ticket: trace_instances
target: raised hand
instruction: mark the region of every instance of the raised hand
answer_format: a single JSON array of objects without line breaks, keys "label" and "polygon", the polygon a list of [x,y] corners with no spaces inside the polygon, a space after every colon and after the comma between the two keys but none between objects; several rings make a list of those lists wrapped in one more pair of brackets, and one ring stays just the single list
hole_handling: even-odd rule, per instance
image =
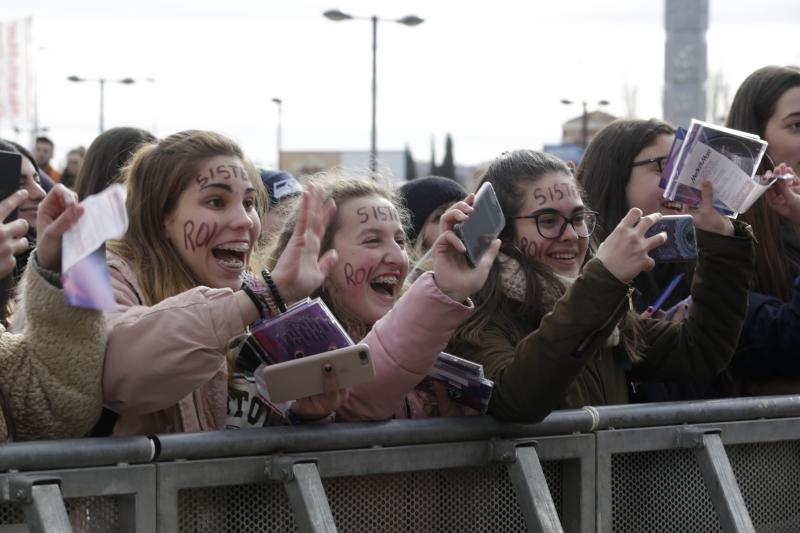
[{"label": "raised hand", "polygon": [[22,219],[17,219],[5,224],[1,223],[28,198],[28,191],[20,189],[11,195],[0,203],[0,278],[4,278],[12,273],[16,265],[15,256],[25,252],[30,246],[26,236],[28,229],[28,223]]},{"label": "raised hand", "polygon": [[645,237],[646,231],[662,217],[661,213],[656,213],[643,217],[640,209],[632,208],[620,222],[614,230],[599,247],[596,256],[604,265],[608,271],[623,283],[628,283],[643,271],[650,271],[655,265],[655,261],[648,255],[649,251],[665,243],[667,238],[666,233],[662,232],[650,237]]},{"label": "raised hand", "polygon": [[777,167],[773,173],[775,175],[794,175],[793,180],[778,179],[771,188],[766,191],[765,196],[767,204],[778,214],[796,224],[800,224],[800,181],[793,169],[784,163]]},{"label": "raised hand", "polygon": [[337,253],[332,249],[319,257],[321,240],[336,210],[333,200],[323,201],[323,190],[311,183],[304,192],[297,221],[292,235],[272,272],[272,276],[283,299],[288,303],[299,300],[309,295],[320,286],[337,260]]},{"label": "raised hand", "polygon": [[39,206],[37,217],[37,239],[36,256],[40,266],[48,270],[55,271],[61,271],[62,236],[78,219],[84,213],[84,208],[78,204],[77,195],[61,184],[56,184]]},{"label": "raised hand", "polygon": [[713,207],[713,201],[714,197],[712,184],[706,180],[702,185],[701,196],[702,194],[702,205],[697,209],[689,209],[690,213],[693,218],[695,226],[702,230],[728,236],[734,235],[734,229],[731,221],[728,217],[721,214]]},{"label": "raised hand", "polygon": [[493,262],[499,252],[500,240],[496,239],[492,242],[475,268],[471,267],[466,260],[466,249],[463,243],[453,231],[454,224],[467,220],[473,209],[470,204],[475,200],[472,193],[466,200],[455,204],[441,217],[440,222],[441,233],[432,247],[432,254],[433,270],[435,281],[440,290],[454,300],[461,302],[479,290],[484,285]]}]

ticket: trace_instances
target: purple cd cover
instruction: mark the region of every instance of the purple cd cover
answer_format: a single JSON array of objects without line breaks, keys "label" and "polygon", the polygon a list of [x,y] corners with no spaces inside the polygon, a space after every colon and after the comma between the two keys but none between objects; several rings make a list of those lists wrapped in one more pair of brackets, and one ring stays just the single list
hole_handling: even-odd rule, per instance
[{"label": "purple cd cover", "polygon": [[306,299],[296,304],[285,313],[257,323],[251,329],[251,333],[274,364],[353,345],[352,340],[321,299]]}]

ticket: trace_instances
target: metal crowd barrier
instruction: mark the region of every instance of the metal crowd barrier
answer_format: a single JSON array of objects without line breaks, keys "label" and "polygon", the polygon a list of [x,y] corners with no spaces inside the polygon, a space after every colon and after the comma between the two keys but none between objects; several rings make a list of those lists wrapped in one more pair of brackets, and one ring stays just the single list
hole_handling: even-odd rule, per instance
[{"label": "metal crowd barrier", "polygon": [[555,412],[538,425],[501,424],[488,417],[253,429],[210,433],[6,444],[0,448],[0,531],[94,532],[419,531],[498,531],[589,532],[698,531],[765,532],[800,531],[800,396],[771,397],[606,407]]}]

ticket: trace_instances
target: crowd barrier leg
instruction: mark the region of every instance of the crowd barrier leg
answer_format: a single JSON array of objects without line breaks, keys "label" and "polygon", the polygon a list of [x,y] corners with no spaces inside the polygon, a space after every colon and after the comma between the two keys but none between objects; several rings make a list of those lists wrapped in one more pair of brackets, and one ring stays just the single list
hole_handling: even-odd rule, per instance
[{"label": "crowd barrier leg", "polygon": [[518,446],[509,441],[494,441],[493,446],[493,459],[502,462],[508,463],[508,472],[519,504],[529,531],[537,533],[563,533],[563,529],[538,456],[535,447],[535,443]]},{"label": "crowd barrier leg", "polygon": [[0,501],[22,505],[30,533],[72,533],[72,529],[69,521],[60,486],[60,481],[57,477],[43,476],[30,476],[18,475],[3,480],[2,495]]},{"label": "crowd barrier leg", "polygon": [[755,529],[745,503],[718,430],[689,429],[684,431],[680,438],[684,440],[690,447],[694,448],[694,453],[723,531],[731,533],[755,533]]},{"label": "crowd barrier leg", "polygon": [[283,481],[295,521],[301,533],[336,533],[336,527],[332,512],[323,486],[317,465],[312,462],[304,462],[292,463],[290,458],[273,459],[268,469],[269,476],[274,479],[278,478]]}]

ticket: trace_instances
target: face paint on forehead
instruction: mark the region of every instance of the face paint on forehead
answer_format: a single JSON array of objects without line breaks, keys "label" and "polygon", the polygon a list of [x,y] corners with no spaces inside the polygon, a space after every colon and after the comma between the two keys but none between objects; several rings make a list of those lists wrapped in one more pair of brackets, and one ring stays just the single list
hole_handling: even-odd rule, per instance
[{"label": "face paint on forehead", "polygon": [[395,221],[399,221],[399,217],[396,210],[393,206],[380,205],[376,206],[362,206],[355,211],[359,218],[359,222],[363,224],[368,222],[371,219],[380,222]]},{"label": "face paint on forehead", "polygon": [[209,167],[195,177],[195,181],[200,185],[201,189],[208,185],[212,180],[219,179],[225,181],[239,179],[245,182],[250,181],[247,171],[243,166],[230,164],[222,164]]},{"label": "face paint on forehead", "polygon": [[565,198],[572,198],[581,199],[580,195],[574,183],[570,181],[563,181],[565,182],[556,183],[546,187],[536,187],[533,191],[533,195],[537,206],[541,206],[550,201],[559,201]]}]

